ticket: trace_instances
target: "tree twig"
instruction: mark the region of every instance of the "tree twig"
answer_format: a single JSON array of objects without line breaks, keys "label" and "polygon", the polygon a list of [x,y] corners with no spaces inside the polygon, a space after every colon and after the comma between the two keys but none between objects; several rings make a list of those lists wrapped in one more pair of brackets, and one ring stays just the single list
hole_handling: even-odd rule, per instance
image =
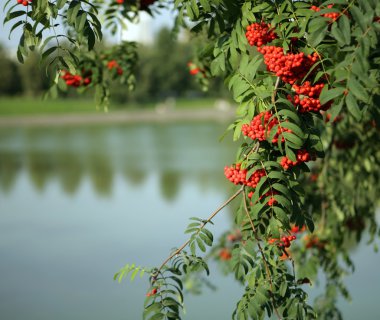
[{"label": "tree twig", "polygon": [[[213,212],[207,220],[205,220],[197,232],[198,233],[216,216],[219,212],[237,197],[243,190],[244,186],[243,185],[240,189],[227,200],[217,209]],[[185,243],[171,254],[160,266],[157,271],[158,274],[162,269],[171,259],[182,251],[189,243],[191,239],[188,239]]]},{"label": "tree twig", "polygon": [[281,81],[280,77],[277,77],[275,84],[275,86],[271,97],[271,101],[273,105],[275,105],[276,99],[275,100],[277,92],[279,84],[280,84],[280,79]]}]

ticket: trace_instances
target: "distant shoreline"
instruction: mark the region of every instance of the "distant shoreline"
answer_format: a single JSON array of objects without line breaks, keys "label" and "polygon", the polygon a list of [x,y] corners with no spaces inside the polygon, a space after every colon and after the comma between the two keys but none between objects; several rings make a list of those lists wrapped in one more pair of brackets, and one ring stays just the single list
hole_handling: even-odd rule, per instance
[{"label": "distant shoreline", "polygon": [[235,118],[235,110],[232,108],[228,110],[220,110],[216,108],[208,109],[177,109],[160,112],[153,110],[127,111],[119,111],[92,113],[45,114],[18,116],[0,116],[0,128],[17,127],[47,127],[52,126],[99,125],[114,124],[137,123],[157,123],[176,122],[199,121],[216,121],[223,122]]}]

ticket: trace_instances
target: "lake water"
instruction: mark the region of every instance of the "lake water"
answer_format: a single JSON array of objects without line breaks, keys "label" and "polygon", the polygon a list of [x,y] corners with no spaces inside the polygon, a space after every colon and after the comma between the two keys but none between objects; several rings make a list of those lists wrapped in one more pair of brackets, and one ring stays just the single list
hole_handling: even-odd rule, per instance
[{"label": "lake water", "polygon": [[[218,142],[228,124],[202,122],[196,123],[74,127],[66,128],[39,128],[0,129],[0,318],[7,320],[119,319],[140,320],[147,286],[147,279],[137,279],[132,284],[126,279],[121,285],[113,281],[113,274],[126,263],[153,266],[159,265],[173,247],[180,245],[187,239],[183,232],[192,216],[205,218],[233,193],[234,188],[223,177],[223,167],[234,161],[236,146],[230,142],[230,137]],[[379,257],[370,246],[361,245],[352,255],[357,269],[354,275],[347,277],[347,283],[353,297],[352,304],[341,300],[340,305],[347,319],[380,319],[380,312],[378,308],[380,281],[378,273]],[[243,290],[232,279],[224,277],[215,266],[210,279],[218,288],[217,292],[205,289],[205,294],[200,296],[186,296],[186,320],[227,320]],[[217,237],[231,226],[231,210],[225,209],[216,218],[212,230]]]}]

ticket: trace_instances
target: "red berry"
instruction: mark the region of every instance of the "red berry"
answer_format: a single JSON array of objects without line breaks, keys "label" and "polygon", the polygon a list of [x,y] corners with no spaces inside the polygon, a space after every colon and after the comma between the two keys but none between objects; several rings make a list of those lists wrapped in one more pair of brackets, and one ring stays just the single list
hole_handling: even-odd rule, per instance
[{"label": "red berry", "polygon": [[[250,124],[244,124],[242,127],[242,131],[243,135],[247,136],[253,140],[257,140],[262,141],[266,140],[270,134],[273,127],[279,124],[278,118],[272,118],[273,115],[267,111],[266,112],[262,112],[254,117]],[[271,141],[273,143],[277,143],[279,135],[283,132],[292,132],[288,129],[284,128],[278,125],[277,132],[274,136]],[[285,142],[284,138],[282,138],[282,142]]]},{"label": "red berry", "polygon": [[195,75],[199,73],[200,71],[200,69],[198,68],[192,68],[194,69],[190,69],[190,73],[191,75]]},{"label": "red berry", "polygon": [[246,36],[248,42],[251,46],[255,46],[260,47],[272,41],[277,38],[277,36],[273,30],[271,28],[270,24],[267,24],[263,22],[259,23],[254,23],[250,25],[247,27]]},{"label": "red berry", "polygon": [[306,162],[312,160],[311,158],[312,158],[310,154],[305,150],[298,150],[297,152],[296,159],[298,160],[294,161],[293,161],[287,158],[287,156],[285,156],[281,159],[280,163],[282,167],[286,170],[287,170],[303,162]]},{"label": "red berry", "polygon": [[318,59],[318,55],[316,53],[307,56],[303,53],[289,53],[285,54],[282,47],[270,46],[265,46],[257,48],[257,50],[264,55],[264,62],[267,66],[267,70],[273,72],[285,82],[293,84],[298,80],[303,79],[309,71],[310,69]]},{"label": "red berry", "polygon": [[110,70],[114,68],[117,68],[118,67],[118,63],[114,60],[110,60],[107,64],[107,68]]}]

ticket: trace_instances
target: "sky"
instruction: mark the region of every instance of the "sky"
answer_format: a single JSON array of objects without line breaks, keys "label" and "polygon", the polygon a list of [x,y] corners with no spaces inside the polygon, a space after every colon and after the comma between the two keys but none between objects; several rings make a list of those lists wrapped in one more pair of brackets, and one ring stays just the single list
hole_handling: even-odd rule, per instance
[{"label": "sky", "polygon": [[[174,13],[167,9],[160,9],[160,14],[156,14],[154,19],[144,12],[141,16],[141,21],[139,25],[134,25],[128,24],[128,29],[123,34],[123,39],[126,40],[135,41],[142,40],[142,42],[148,43],[152,41],[154,37],[153,35],[164,26],[171,28],[174,22]],[[3,22],[5,14],[3,11],[3,5],[0,6],[0,43],[12,53],[13,53],[17,50],[17,46],[21,35],[20,29],[15,30],[12,34],[10,39],[8,39],[9,32],[14,22],[9,22],[3,26],[2,20]],[[104,31],[106,41],[109,42],[114,43],[119,41],[119,36],[114,37]]]}]

